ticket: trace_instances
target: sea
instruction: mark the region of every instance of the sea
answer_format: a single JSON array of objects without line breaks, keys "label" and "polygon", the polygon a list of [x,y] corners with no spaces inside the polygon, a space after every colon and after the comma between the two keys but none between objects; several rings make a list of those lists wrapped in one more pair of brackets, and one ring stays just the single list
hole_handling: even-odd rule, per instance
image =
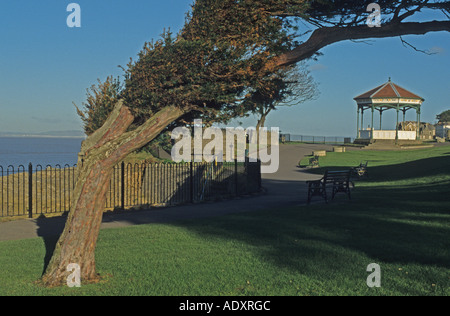
[{"label": "sea", "polygon": [[34,166],[41,165],[42,167],[59,165],[62,166],[69,165],[71,166],[77,163],[78,154],[81,148],[81,144],[84,138],[78,137],[0,137],[0,165],[5,170],[10,166],[17,168],[21,166],[27,167],[30,162]]}]

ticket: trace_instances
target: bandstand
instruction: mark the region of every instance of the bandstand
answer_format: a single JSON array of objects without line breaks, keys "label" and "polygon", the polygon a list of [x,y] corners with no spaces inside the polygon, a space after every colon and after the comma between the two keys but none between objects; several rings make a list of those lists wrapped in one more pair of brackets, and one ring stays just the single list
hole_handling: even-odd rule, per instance
[{"label": "bandstand", "polygon": [[[425,99],[403,88],[392,82],[389,77],[389,81],[355,98],[357,105],[357,140],[396,140],[418,140],[420,137],[420,122],[421,106]],[[400,112],[403,114],[403,122],[406,122],[406,113],[410,110],[415,110],[417,119],[416,131],[405,131],[399,130]],[[397,121],[395,130],[383,130],[382,127],[383,112],[392,109],[397,111]],[[370,128],[364,130],[364,112],[368,110],[371,112],[371,123]],[[374,124],[374,115],[375,111],[379,111],[379,129],[375,131]]]}]

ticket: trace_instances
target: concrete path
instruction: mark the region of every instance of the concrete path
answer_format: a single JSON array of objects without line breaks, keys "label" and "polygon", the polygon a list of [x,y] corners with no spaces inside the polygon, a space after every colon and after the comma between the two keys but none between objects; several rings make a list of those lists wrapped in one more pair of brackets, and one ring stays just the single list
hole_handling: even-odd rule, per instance
[{"label": "concrete path", "polygon": [[[164,223],[179,220],[213,217],[233,213],[252,211],[296,205],[302,205],[306,204],[307,194],[306,181],[320,178],[320,176],[307,173],[297,167],[298,163],[304,156],[309,155],[315,150],[325,149],[330,150],[333,146],[323,145],[280,145],[280,166],[278,172],[273,174],[264,174],[262,184],[266,193],[262,195],[245,197],[214,203],[205,203],[147,210],[125,212],[105,215],[103,220],[102,229],[152,223]],[[57,236],[62,232],[65,222],[65,217],[19,220],[0,224],[0,241]]]}]

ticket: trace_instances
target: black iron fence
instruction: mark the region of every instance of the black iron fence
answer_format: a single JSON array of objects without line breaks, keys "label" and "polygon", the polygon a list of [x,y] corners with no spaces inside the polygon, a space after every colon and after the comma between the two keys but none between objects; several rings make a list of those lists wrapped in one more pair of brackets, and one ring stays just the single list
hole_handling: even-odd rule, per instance
[{"label": "black iron fence", "polygon": [[[261,187],[261,163],[240,163],[236,161],[231,163],[174,163],[159,164],[155,163],[131,164],[122,163],[114,168],[106,198],[105,210],[124,209],[139,206],[149,207],[156,206],[170,206],[238,196],[258,192]],[[31,219],[34,215],[65,212],[70,210],[71,196],[76,183],[76,166],[34,166],[29,164],[28,169],[24,166],[4,168],[0,165],[0,217],[28,215]]]}]

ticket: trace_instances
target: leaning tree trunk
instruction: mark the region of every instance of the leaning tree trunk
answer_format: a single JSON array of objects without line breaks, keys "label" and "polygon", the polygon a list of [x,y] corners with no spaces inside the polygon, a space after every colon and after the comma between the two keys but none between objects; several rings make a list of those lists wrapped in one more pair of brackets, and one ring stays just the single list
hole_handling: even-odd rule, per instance
[{"label": "leaning tree trunk", "polygon": [[271,112],[271,110],[270,108],[264,111],[264,107],[263,109],[262,107],[260,115],[261,113],[261,115],[257,123],[256,128],[256,132],[257,138],[259,141],[259,137],[260,129],[265,127],[265,122],[269,113]]},{"label": "leaning tree trunk", "polygon": [[90,136],[82,145],[78,167],[78,176],[71,203],[71,210],[67,219],[65,228],[57,243],[52,257],[41,280],[44,286],[51,287],[64,285],[69,274],[67,267],[71,264],[76,264],[81,268],[81,283],[90,283],[98,280],[95,262],[95,250],[103,214],[107,192],[114,166],[124,159],[127,155],[143,146],[159,135],[162,130],[185,112],[174,106],[164,108],[153,116],[140,127],[132,131],[127,131],[134,118],[128,108],[120,100],[103,127]]}]

